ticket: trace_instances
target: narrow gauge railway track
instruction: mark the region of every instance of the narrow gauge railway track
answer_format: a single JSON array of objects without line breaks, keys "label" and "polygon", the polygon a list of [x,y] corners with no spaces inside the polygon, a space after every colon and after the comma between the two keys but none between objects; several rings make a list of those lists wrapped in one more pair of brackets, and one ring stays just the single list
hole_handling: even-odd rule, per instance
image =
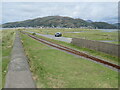
[{"label": "narrow gauge railway track", "polygon": [[90,55],[86,54],[82,52],[80,52],[78,51],[67,47],[53,42],[40,38],[34,36],[24,32],[21,32],[26,35],[27,35],[32,38],[38,41],[48,45],[59,49],[62,50],[69,52],[73,54],[81,56],[92,60],[98,62],[112,67],[116,69],[120,70],[120,66],[109,62],[103,60]]}]

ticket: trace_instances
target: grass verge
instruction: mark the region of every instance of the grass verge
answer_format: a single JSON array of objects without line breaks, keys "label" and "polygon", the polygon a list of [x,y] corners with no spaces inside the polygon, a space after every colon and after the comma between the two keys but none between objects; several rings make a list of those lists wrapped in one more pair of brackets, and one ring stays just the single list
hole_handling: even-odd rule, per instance
[{"label": "grass verge", "polygon": [[112,70],[104,66],[93,62],[85,59],[80,58],[62,51],[57,50],[47,46],[25,35],[21,34],[21,36],[25,51],[29,59],[30,70],[32,71],[34,80],[35,80],[38,88],[117,88],[118,86],[118,72]]},{"label": "grass verge", "polygon": [[5,78],[7,71],[8,65],[10,61],[10,57],[11,53],[10,55],[12,49],[13,43],[15,36],[15,30],[3,30],[2,33],[2,87],[4,87],[5,82]]},{"label": "grass verge", "polygon": [[2,40],[2,31],[0,29],[0,90],[2,89],[2,42],[1,44]]},{"label": "grass verge", "polygon": [[[72,29],[29,29],[29,31],[31,31],[43,34],[49,34],[53,35],[57,32],[61,32],[63,35],[63,37],[80,38],[81,38],[89,40],[105,41],[108,43],[111,43],[118,44],[118,32],[104,32],[101,30],[87,29],[82,29],[74,28]],[[73,33],[74,32],[76,33]]]},{"label": "grass verge", "polygon": [[[63,45],[74,49],[88,54],[94,56],[95,56],[102,59],[109,61],[113,63],[118,64],[118,62],[119,58],[115,56],[112,56],[112,55],[101,52],[94,50],[86,48],[83,48],[70,43],[68,43],[61,41],[50,39],[42,36],[36,35],[34,35],[40,38],[46,39],[46,40],[50,41]],[[31,34],[30,32],[29,34]],[[27,31],[27,33],[28,33],[28,32]]]}]

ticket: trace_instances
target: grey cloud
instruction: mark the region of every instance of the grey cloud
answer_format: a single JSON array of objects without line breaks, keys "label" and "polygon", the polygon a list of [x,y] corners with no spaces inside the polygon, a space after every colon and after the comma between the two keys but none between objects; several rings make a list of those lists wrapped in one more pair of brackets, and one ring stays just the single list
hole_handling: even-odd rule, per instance
[{"label": "grey cloud", "polygon": [[91,2],[71,3],[73,2],[67,3],[46,3],[42,2],[40,3],[30,2],[26,2],[22,3],[18,2],[17,3],[13,2],[15,3],[3,3],[3,23],[8,22],[15,21],[19,21],[34,18],[48,16],[52,15],[56,15],[69,16],[75,18],[89,19],[95,21],[99,21],[116,22],[115,19],[113,20],[112,18],[117,18],[117,11],[118,13],[117,7],[117,3],[99,3]]}]

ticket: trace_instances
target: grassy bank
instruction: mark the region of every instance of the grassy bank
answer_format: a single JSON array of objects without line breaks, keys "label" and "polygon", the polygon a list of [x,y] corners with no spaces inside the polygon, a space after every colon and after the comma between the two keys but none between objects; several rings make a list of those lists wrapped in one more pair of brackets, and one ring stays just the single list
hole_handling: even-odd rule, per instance
[{"label": "grassy bank", "polygon": [[107,88],[118,87],[118,73],[104,66],[90,61],[85,59],[80,58],[62,51],[57,50],[47,46],[34,40],[29,37],[25,35],[21,34],[21,36],[26,53],[29,59],[30,69],[32,71],[34,80],[35,80],[38,88]]},{"label": "grassy bank", "polygon": [[98,31],[98,30],[84,29],[76,29],[78,28],[70,29],[58,29],[49,28],[45,29],[24,29],[26,30],[33,31],[43,34],[49,34],[53,35],[57,32],[67,33],[68,32],[78,32],[81,31],[79,32],[83,31],[87,31],[85,32],[90,31]]},{"label": "grassy bank", "polygon": [[2,46],[1,45],[2,45],[1,41],[2,43],[2,31],[0,31],[0,85],[0,89],[2,89]]},{"label": "grassy bank", "polygon": [[[95,56],[99,58],[104,59],[113,63],[114,63],[118,64],[118,60],[119,58],[115,56],[112,56],[112,55],[101,52],[94,50],[89,49],[87,48],[83,48],[70,43],[68,43],[61,41],[50,39],[42,36],[36,35],[37,37],[45,39],[49,41],[50,41],[63,45],[74,49],[80,51],[87,53],[87,54]],[[30,32],[29,34],[31,34]]]},{"label": "grassy bank", "polygon": [[[118,32],[104,32],[100,30],[88,29],[28,29],[31,31],[37,32],[43,34],[49,34],[53,35],[57,32],[62,32],[63,36],[64,37],[79,38],[81,38],[91,40],[104,41],[108,41],[108,43],[111,43],[118,44],[117,40],[118,42]],[[81,32],[79,33],[72,33],[74,32]]]},{"label": "grassy bank", "polygon": [[2,33],[2,87],[4,87],[6,72],[7,74],[7,70],[10,59],[11,52],[13,44],[13,43],[15,36],[15,30],[3,30]]}]

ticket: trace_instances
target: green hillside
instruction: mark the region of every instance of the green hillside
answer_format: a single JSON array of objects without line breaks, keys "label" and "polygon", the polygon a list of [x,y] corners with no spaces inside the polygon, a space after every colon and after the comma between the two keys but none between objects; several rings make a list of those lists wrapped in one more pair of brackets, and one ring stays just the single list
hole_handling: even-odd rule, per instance
[{"label": "green hillside", "polygon": [[117,27],[115,25],[109,24],[105,22],[93,22],[92,24],[98,28],[101,29],[105,28],[103,29],[116,29]]},{"label": "green hillside", "polygon": [[81,19],[76,19],[68,17],[56,16],[48,16],[46,17],[33,19],[17,22],[12,22],[3,24],[3,28],[7,28],[22,27],[52,27],[67,28],[101,28],[99,29],[103,28],[107,29],[111,28],[109,29],[113,28],[111,29],[118,28],[115,26],[107,23],[101,22],[95,22],[91,23]]}]

